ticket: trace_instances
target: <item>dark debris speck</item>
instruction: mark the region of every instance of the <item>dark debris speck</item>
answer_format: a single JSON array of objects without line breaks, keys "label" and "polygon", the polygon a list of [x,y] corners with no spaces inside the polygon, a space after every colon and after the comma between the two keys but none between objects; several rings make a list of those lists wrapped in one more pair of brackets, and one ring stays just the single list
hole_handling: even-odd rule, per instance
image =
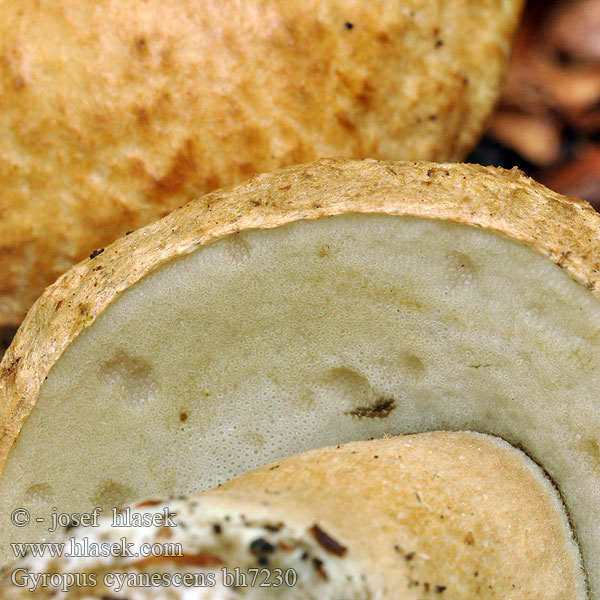
[{"label": "dark debris speck", "polygon": [[345,414],[361,418],[378,418],[380,419],[387,418],[396,407],[396,401],[392,398],[383,398],[383,397],[376,400],[372,405],[360,406],[354,409],[345,412]]},{"label": "dark debris speck", "polygon": [[317,558],[313,558],[313,565],[315,569],[323,579],[327,580],[329,578],[328,577],[327,573],[323,567],[323,561]]},{"label": "dark debris speck", "polygon": [[72,521],[71,521],[65,526],[64,530],[65,532],[69,531],[75,527],[76,526],[74,522]]},{"label": "dark debris speck", "polygon": [[347,552],[347,548],[334,539],[316,524],[311,527],[310,532],[318,543],[327,551],[338,556],[344,556]]},{"label": "dark debris speck", "polygon": [[256,556],[260,556],[271,553],[275,551],[275,547],[263,538],[258,538],[250,544],[250,552]]}]

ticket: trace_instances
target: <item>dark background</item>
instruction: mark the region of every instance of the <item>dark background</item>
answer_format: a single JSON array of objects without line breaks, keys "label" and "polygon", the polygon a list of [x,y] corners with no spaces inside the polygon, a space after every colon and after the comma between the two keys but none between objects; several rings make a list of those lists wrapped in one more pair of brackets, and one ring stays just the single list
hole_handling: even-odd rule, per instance
[{"label": "dark background", "polygon": [[530,0],[526,8],[522,25],[518,34],[500,102],[491,120],[485,138],[466,161],[509,168],[516,166],[557,192],[587,200],[598,210],[600,206],[600,0]]}]

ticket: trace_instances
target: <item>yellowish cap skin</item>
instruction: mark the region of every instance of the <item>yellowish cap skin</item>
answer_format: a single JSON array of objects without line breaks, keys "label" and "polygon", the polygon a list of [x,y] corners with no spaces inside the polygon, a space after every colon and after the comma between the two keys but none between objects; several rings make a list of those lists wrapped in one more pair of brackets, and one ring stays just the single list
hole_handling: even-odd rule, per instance
[{"label": "yellowish cap skin", "polygon": [[[134,513],[177,514],[166,526],[121,528],[111,527],[112,517],[104,519],[95,527],[75,527],[57,539],[117,543],[123,535],[130,544],[140,542],[181,544],[184,556],[174,559],[110,558],[103,560],[85,558],[56,560],[29,558],[6,567],[0,585],[3,599],[28,597],[34,581],[23,578],[23,568],[33,573],[95,573],[96,585],[71,585],[70,597],[101,598],[111,594],[104,577],[110,572],[213,572],[216,585],[193,588],[195,599],[230,598],[223,570],[231,572],[265,568],[272,573],[293,571],[294,585],[269,588],[239,586],[234,597],[254,598],[422,600],[426,598],[575,600],[586,598],[585,580],[577,550],[560,497],[540,468],[522,453],[496,437],[464,432],[437,432],[345,444],[311,451],[254,470],[216,489],[187,498],[140,502]],[[164,586],[121,591],[128,598],[185,598],[189,587]],[[20,589],[9,581],[13,572],[19,572]],[[55,587],[37,591],[40,598],[50,596]],[[136,519],[130,514],[126,518],[131,524]]]},{"label": "yellowish cap skin", "polygon": [[523,0],[420,0],[352,2],[341,0],[201,0],[96,0],[59,0],[43,2],[0,1],[0,184],[0,326],[17,326],[42,290],[75,263],[119,237],[162,216],[195,197],[262,172],[327,156],[405,160],[455,160],[463,158],[475,143],[496,100]]}]

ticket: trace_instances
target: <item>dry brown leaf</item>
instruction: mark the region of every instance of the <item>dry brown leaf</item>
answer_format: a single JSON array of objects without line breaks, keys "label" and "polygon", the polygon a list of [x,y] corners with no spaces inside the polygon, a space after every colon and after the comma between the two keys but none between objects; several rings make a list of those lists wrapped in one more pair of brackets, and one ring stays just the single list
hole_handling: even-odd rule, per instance
[{"label": "dry brown leaf", "polygon": [[538,116],[508,109],[498,111],[492,120],[489,132],[497,140],[518,153],[530,162],[539,166],[547,166],[559,159],[561,147],[561,124],[551,116]]},{"label": "dry brown leaf", "polygon": [[562,1],[557,4],[547,20],[541,34],[546,40],[550,41],[553,49],[563,55],[572,59],[588,61],[600,61],[600,2],[596,0]]},{"label": "dry brown leaf", "polygon": [[551,172],[544,176],[539,177],[540,181],[552,189],[565,195],[585,198],[596,205],[600,204],[600,145],[594,145],[586,148],[575,159],[564,166]]}]

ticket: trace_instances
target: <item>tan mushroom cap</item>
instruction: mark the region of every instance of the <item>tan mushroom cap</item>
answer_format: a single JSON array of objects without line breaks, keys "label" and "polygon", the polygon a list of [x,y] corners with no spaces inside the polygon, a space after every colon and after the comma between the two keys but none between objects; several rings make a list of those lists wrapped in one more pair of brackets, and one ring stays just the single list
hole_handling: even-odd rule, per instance
[{"label": "tan mushroom cap", "polygon": [[235,187],[219,190],[193,201],[164,218],[124,237],[74,267],[46,290],[29,313],[0,364],[0,400],[4,410],[0,443],[0,464],[5,460],[23,422],[35,404],[40,387],[51,368],[71,342],[123,291],[163,264],[229,234],[255,228],[273,228],[295,221],[352,213],[403,215],[463,223],[496,231],[528,245],[547,256],[600,299],[600,216],[588,203],[555,193],[518,171],[464,164],[444,164],[325,159],[312,164],[297,166],[258,176]]},{"label": "tan mushroom cap", "polygon": [[[36,584],[23,577],[23,569],[38,573],[96,573],[96,585],[74,584],[66,597],[110,597],[110,572],[136,573],[210,572],[214,568],[214,587],[198,584],[193,597],[208,600],[228,597],[224,573],[266,567],[271,573],[294,571],[293,585],[275,589],[241,586],[237,597],[298,599],[369,598],[413,600],[429,598],[578,600],[586,598],[586,586],[578,552],[560,498],[539,467],[519,451],[496,437],[464,432],[435,432],[353,443],[312,450],[251,471],[211,491],[185,498],[141,502],[120,517],[122,522],[135,522],[136,513],[172,516],[167,526],[115,528],[112,517],[104,518],[97,526],[73,528],[59,538],[117,543],[124,534],[130,548],[137,551],[141,542],[179,544],[184,554],[179,558],[42,559],[30,557],[9,566],[0,581],[3,598],[29,597],[27,588]],[[154,589],[147,587],[122,590],[136,598],[185,597],[190,587],[170,586]],[[11,584],[8,577],[18,569],[21,589]]]},{"label": "tan mushroom cap", "polygon": [[[469,165],[381,162],[371,161],[326,160],[259,176],[236,187],[217,191],[192,202],[165,218],[125,237],[70,270],[45,292],[28,315],[0,366],[0,402],[4,410],[0,445],[1,457],[4,464],[24,422],[34,407],[45,379],[75,338],[93,323],[121,293],[162,265],[232,233],[254,229],[271,229],[291,222],[352,213],[408,216],[455,222],[485,229],[516,241],[557,263],[571,279],[588,288],[591,301],[599,297],[600,217],[588,204],[558,195],[517,172]],[[595,532],[584,531],[592,549]],[[595,438],[591,438],[589,450],[593,458]],[[591,500],[590,510],[594,510],[596,500]]]},{"label": "tan mushroom cap", "polygon": [[308,530],[315,520],[361,565],[368,579],[376,580],[383,597],[420,598],[425,597],[460,598],[524,598],[571,599],[587,597],[577,546],[572,538],[560,498],[536,465],[504,441],[477,433],[435,432],[348,444],[310,451],[247,473],[205,494],[232,506],[246,499],[264,507],[261,511],[264,516],[294,515]]},{"label": "tan mushroom cap", "polygon": [[18,325],[38,294],[74,263],[126,233],[167,214],[190,199],[258,173],[327,156],[405,160],[454,160],[463,158],[476,141],[496,100],[523,0],[446,0],[434,3],[423,0],[353,2],[305,0],[205,0],[199,3],[188,0],[101,0],[91,3],[79,0],[62,0],[32,5],[6,1],[0,5],[0,183],[0,327]]}]

